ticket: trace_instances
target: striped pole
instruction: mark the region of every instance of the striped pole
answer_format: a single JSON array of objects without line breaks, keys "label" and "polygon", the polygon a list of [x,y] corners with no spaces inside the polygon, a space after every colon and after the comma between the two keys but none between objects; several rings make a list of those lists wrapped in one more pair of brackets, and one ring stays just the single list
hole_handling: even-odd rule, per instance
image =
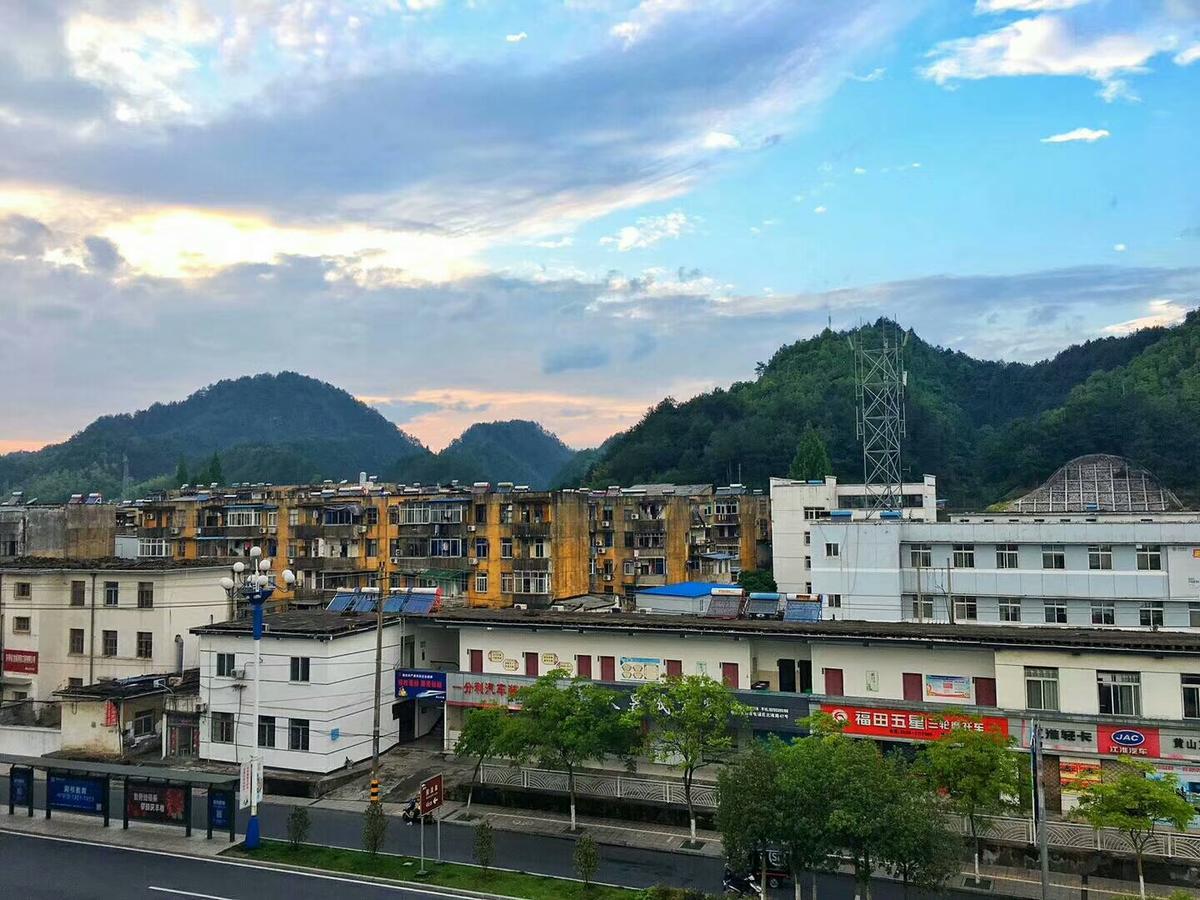
[{"label": "striped pole", "polygon": [[370,803],[380,803],[380,784],[379,779],[372,777],[370,784]]}]

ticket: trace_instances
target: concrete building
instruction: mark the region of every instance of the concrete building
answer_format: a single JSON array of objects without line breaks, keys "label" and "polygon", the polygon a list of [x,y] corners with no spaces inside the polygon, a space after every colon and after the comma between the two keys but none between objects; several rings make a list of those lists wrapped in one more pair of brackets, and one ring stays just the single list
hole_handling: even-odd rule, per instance
[{"label": "concrete building", "polygon": [[[783,478],[772,478],[770,484],[770,510],[774,575],[780,591],[805,594],[820,593],[812,576],[814,557],[811,534],[814,524],[828,520],[855,521],[867,518],[871,496],[867,486],[859,484],[839,484],[835,476],[828,476],[822,481],[805,481]],[[937,521],[936,477],[927,474],[921,482],[905,483],[902,489],[903,505],[898,517],[905,520]]]},{"label": "concrete building", "polygon": [[217,582],[226,571],[197,561],[105,559],[55,559],[23,558],[0,563],[0,618],[3,677],[0,690],[3,699],[47,700],[60,689],[93,685],[105,678],[123,678],[147,673],[176,671],[197,665],[197,641],[188,634],[191,627],[232,616],[228,600]]},{"label": "concrete building", "polygon": [[92,498],[97,502],[85,502],[83,497],[64,505],[27,505],[19,493],[0,506],[0,565],[6,560],[23,557],[58,558],[106,558],[114,555],[117,530],[111,507],[101,504],[98,497]]}]

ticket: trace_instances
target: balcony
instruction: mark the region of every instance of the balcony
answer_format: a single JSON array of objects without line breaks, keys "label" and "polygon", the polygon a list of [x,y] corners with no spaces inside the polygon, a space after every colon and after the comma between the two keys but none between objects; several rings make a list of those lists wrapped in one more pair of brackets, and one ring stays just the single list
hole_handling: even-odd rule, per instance
[{"label": "balcony", "polygon": [[354,557],[312,557],[307,559],[305,568],[317,571],[332,572],[375,571],[376,565],[367,563],[355,555]]},{"label": "balcony", "polygon": [[550,558],[534,558],[518,556],[514,558],[513,563],[515,569],[526,571],[550,571],[552,567]]},{"label": "balcony", "polygon": [[629,524],[634,531],[641,533],[665,533],[667,529],[667,524],[665,519],[652,519],[640,518],[636,520],[632,520]]},{"label": "balcony", "polygon": [[544,539],[550,537],[551,527],[550,523],[546,522],[539,523],[516,523],[512,525],[512,533],[514,538],[521,539]]},{"label": "balcony", "polygon": [[322,537],[325,533],[321,525],[310,524],[295,524],[287,527],[289,537],[296,540],[312,540]]}]

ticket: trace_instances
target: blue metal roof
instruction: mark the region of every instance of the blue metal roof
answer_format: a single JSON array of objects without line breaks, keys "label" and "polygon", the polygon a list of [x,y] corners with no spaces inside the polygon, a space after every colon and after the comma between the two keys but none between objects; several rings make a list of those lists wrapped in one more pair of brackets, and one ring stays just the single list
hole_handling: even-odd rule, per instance
[{"label": "blue metal roof", "polygon": [[638,593],[660,596],[666,596],[694,598],[708,596],[714,587],[729,587],[729,585],[718,584],[705,582],[683,582],[674,584],[638,589]]}]

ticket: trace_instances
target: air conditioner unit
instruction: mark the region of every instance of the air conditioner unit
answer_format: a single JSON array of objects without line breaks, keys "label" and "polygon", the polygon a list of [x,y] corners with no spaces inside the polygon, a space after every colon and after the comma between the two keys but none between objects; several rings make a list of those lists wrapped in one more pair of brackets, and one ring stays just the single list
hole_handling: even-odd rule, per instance
[{"label": "air conditioner unit", "polygon": [[237,680],[245,680],[246,676],[246,671],[244,667],[239,669],[233,669],[231,672],[231,677]]},{"label": "air conditioner unit", "polygon": [[268,533],[271,534],[277,534],[277,527],[269,527],[268,529]]},{"label": "air conditioner unit", "polygon": [[602,529],[612,529],[612,523],[609,519],[602,522]]},{"label": "air conditioner unit", "polygon": [[199,714],[205,714],[208,710],[208,704],[204,702],[199,702],[194,705],[194,711]]},{"label": "air conditioner unit", "polygon": [[473,524],[469,524],[467,527],[467,532],[473,533],[477,531],[477,526]]},{"label": "air conditioner unit", "polygon": [[180,529],[177,527],[172,527],[168,530],[171,536],[178,536],[180,533]]},{"label": "air conditioner unit", "polygon": [[613,575],[610,573],[604,575],[604,580],[607,582],[611,582],[613,579]]},{"label": "air conditioner unit", "polygon": [[636,520],[640,519],[640,514],[636,513],[632,513],[630,517],[632,520]]},{"label": "air conditioner unit", "polygon": [[528,604],[524,603],[513,603],[513,609],[522,610],[528,610]]},{"label": "air conditioner unit", "polygon": [[364,525],[359,525],[356,530],[358,534],[365,534],[367,531],[367,527]]},{"label": "air conditioner unit", "polygon": [[267,530],[266,527],[261,527],[260,530],[260,534],[264,534],[263,535],[267,534]]},{"label": "air conditioner unit", "polygon": [[402,557],[398,556],[394,556],[390,559],[393,565],[398,565],[401,563]]},{"label": "air conditioner unit", "polygon": [[477,566],[479,563],[479,559],[475,557],[471,557],[468,561],[470,566]]}]

